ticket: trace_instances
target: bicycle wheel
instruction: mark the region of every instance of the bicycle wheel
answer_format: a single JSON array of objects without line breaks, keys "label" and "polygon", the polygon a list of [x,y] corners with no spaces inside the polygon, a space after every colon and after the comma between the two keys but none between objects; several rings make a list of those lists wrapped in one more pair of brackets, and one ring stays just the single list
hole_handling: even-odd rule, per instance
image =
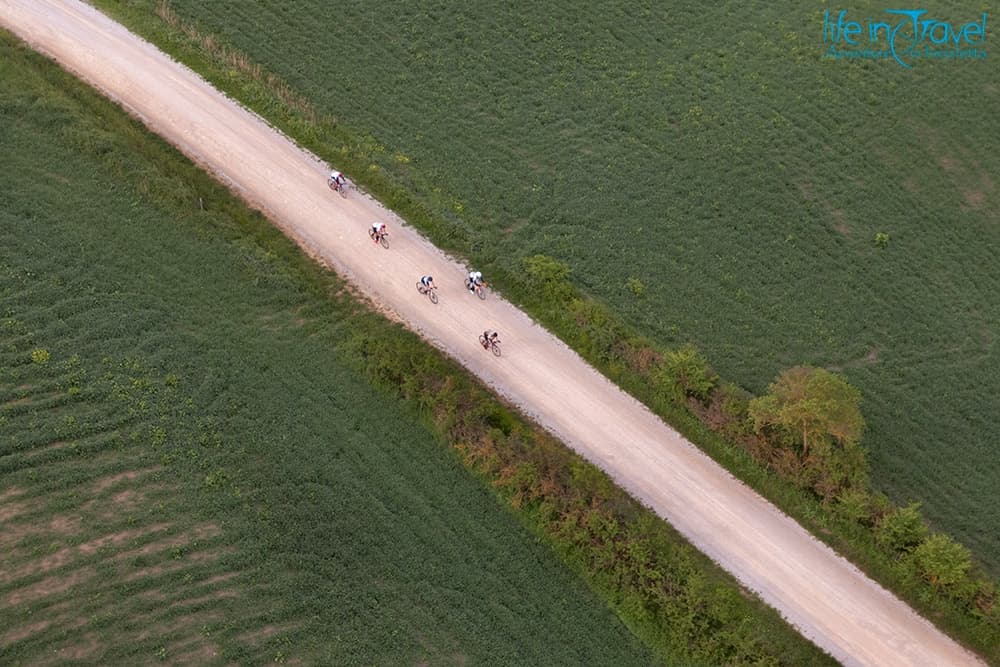
[{"label": "bicycle wheel", "polygon": [[479,336],[479,342],[481,346],[485,348],[487,345],[487,340],[485,336],[481,334]]},{"label": "bicycle wheel", "polygon": [[491,344],[491,348],[494,355],[494,356],[499,357],[501,356],[501,349],[499,343],[494,342],[492,343]]},{"label": "bicycle wheel", "polygon": [[427,292],[428,297],[432,303],[437,304],[438,302],[438,297],[435,289],[429,289]]},{"label": "bicycle wheel", "polygon": [[485,291],[482,286],[477,286],[476,289],[476,293],[479,298],[479,299],[484,300],[486,299],[486,295]]},{"label": "bicycle wheel", "polygon": [[380,235],[379,242],[383,248],[388,249],[389,245],[388,237],[387,233],[382,233],[384,234]]},{"label": "bicycle wheel", "polygon": [[342,184],[337,188],[340,194],[343,198],[347,197],[350,185],[346,182]]}]

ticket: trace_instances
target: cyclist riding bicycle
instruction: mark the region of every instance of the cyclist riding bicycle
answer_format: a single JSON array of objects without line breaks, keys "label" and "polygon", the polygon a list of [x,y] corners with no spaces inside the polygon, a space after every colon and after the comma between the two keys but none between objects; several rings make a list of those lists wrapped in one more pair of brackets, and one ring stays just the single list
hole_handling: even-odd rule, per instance
[{"label": "cyclist riding bicycle", "polygon": [[345,176],[340,172],[335,170],[330,173],[330,175],[327,182],[336,190],[338,190],[346,184],[347,180]]},{"label": "cyclist riding bicycle", "polygon": [[385,223],[379,222],[374,222],[372,225],[372,236],[375,244],[378,244],[382,236],[387,233],[387,231]]},{"label": "cyclist riding bicycle", "polygon": [[484,349],[488,349],[492,344],[499,344],[500,342],[498,338],[498,332],[490,332],[490,330],[484,330],[482,337],[482,344]]},{"label": "cyclist riding bicycle", "polygon": [[420,283],[427,289],[432,289],[435,287],[433,283],[433,277],[429,275],[425,275],[420,279]]},{"label": "cyclist riding bicycle", "polygon": [[482,272],[474,270],[468,274],[467,285],[470,293],[474,293],[477,287],[483,286],[485,283],[482,278]]}]

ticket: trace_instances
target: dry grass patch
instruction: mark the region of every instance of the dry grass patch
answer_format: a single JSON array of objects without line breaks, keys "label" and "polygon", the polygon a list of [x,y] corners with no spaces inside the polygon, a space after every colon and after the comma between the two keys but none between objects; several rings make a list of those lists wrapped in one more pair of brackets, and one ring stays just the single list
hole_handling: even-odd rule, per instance
[{"label": "dry grass patch", "polygon": [[196,564],[201,564],[217,560],[223,555],[230,554],[236,550],[233,546],[225,548],[216,548],[210,551],[203,550],[185,553],[182,558],[170,561],[170,564],[159,564],[143,567],[130,574],[126,575],[121,578],[122,583],[131,583],[143,579],[151,579],[175,574]]},{"label": "dry grass patch", "polygon": [[143,528],[120,531],[103,536],[75,546],[64,547],[44,557],[32,559],[28,554],[23,551],[14,556],[24,562],[18,569],[12,569],[0,572],[0,582],[16,581],[22,579],[45,573],[67,566],[79,558],[93,555],[101,549],[110,545],[120,545],[132,540],[167,529],[170,524],[162,523]]},{"label": "dry grass patch", "polygon": [[[27,508],[27,503],[7,503],[0,507],[0,523],[4,523],[24,513]],[[5,534],[8,529],[5,526],[4,530]]]},{"label": "dry grass patch", "polygon": [[44,620],[13,627],[0,637],[0,645],[9,646],[14,643],[21,641],[44,631],[51,625],[51,621]]},{"label": "dry grass patch", "polygon": [[986,195],[982,190],[968,190],[963,193],[964,197],[964,206],[971,209],[976,210],[982,209],[984,204]]},{"label": "dry grass patch", "polygon": [[172,524],[164,523],[158,523],[148,527],[120,531],[106,535],[79,545],[76,548],[82,555],[89,556],[108,546],[117,546],[122,545],[130,541],[168,530]]},{"label": "dry grass patch", "polygon": [[[98,657],[103,648],[96,635],[90,631],[81,635],[74,635],[72,638],[58,644],[59,648],[52,648],[52,654],[49,658],[38,663],[42,665],[62,665],[71,662],[91,661]],[[86,621],[81,619],[79,626],[85,625]]]},{"label": "dry grass patch", "polygon": [[25,494],[25,489],[15,486],[0,492],[0,505],[20,496]]},{"label": "dry grass patch", "polygon": [[65,575],[48,577],[34,584],[24,587],[20,587],[6,597],[3,604],[4,607],[12,607],[27,602],[34,602],[49,597],[61,594],[78,585],[93,578],[95,574],[94,568],[87,567],[75,570]]},{"label": "dry grass patch", "polygon": [[162,470],[161,466],[156,466],[144,469],[127,471],[101,478],[94,483],[93,494],[95,495],[99,494],[107,489],[124,481],[134,481],[139,478],[147,476]]},{"label": "dry grass patch", "polygon": [[298,628],[298,624],[294,623],[285,623],[283,624],[267,624],[257,629],[241,634],[236,637],[237,641],[248,646],[257,647],[277,636],[290,633]]},{"label": "dry grass patch", "polygon": [[176,601],[168,605],[165,609],[169,610],[186,609],[189,613],[209,608],[221,600],[239,598],[241,593],[233,589],[229,588],[214,591],[208,594],[197,597],[191,597]]},{"label": "dry grass patch", "polygon": [[189,640],[176,642],[166,646],[166,659],[174,664],[201,665],[212,664],[218,661],[221,649],[218,644],[203,637]]},{"label": "dry grass patch", "polygon": [[144,545],[135,549],[123,551],[118,554],[117,558],[133,558],[137,556],[147,556],[168,551],[183,546],[191,546],[199,541],[218,536],[221,532],[218,527],[210,524],[204,524],[186,532],[178,533]]}]

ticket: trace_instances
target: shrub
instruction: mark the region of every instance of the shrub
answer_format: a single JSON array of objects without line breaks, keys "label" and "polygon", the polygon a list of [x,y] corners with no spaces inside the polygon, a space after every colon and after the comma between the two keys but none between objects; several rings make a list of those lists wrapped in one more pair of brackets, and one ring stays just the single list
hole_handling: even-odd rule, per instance
[{"label": "shrub", "polygon": [[43,348],[37,348],[31,351],[31,358],[33,363],[41,365],[47,364],[50,358],[50,354],[49,351]]},{"label": "shrub", "polygon": [[626,282],[626,286],[632,294],[637,297],[641,297],[644,293],[645,288],[643,283],[639,279],[634,277],[630,277]]},{"label": "shrub", "polygon": [[841,447],[837,447],[829,440],[819,440],[805,461],[807,468],[814,473],[811,489],[827,502],[849,488],[865,488],[867,484],[867,464],[863,449],[856,443],[848,441]]},{"label": "shrub", "polygon": [[867,524],[871,519],[871,496],[864,488],[851,488],[843,489],[836,498],[836,502],[833,508],[837,515],[854,523]]},{"label": "shrub", "polygon": [[568,265],[545,255],[539,254],[523,259],[528,286],[543,293],[547,298],[562,302],[568,302],[572,297],[572,287],[568,280],[571,270]]},{"label": "shrub", "polygon": [[718,382],[718,376],[713,372],[704,358],[693,345],[687,344],[677,350],[666,352],[661,380],[678,398],[693,397],[701,401],[705,401]]},{"label": "shrub", "polygon": [[928,530],[919,511],[920,503],[913,503],[904,507],[897,508],[883,516],[876,527],[876,538],[880,545],[889,550],[896,553],[907,553],[922,543],[927,536]]},{"label": "shrub", "polygon": [[484,417],[484,421],[489,427],[499,429],[506,437],[511,434],[516,424],[515,419],[509,410],[499,405],[495,405],[486,410]]},{"label": "shrub", "polygon": [[959,587],[961,583],[970,583],[968,576],[971,566],[971,555],[968,549],[945,534],[934,533],[913,550],[912,556],[913,562],[922,577],[938,589]]}]

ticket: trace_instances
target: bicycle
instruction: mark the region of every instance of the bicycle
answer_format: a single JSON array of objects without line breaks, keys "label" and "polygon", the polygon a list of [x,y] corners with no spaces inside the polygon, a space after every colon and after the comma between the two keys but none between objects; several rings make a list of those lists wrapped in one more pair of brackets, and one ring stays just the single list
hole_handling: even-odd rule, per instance
[{"label": "bicycle", "polygon": [[438,302],[438,298],[436,290],[436,286],[434,287],[429,287],[425,286],[422,282],[418,281],[416,284],[416,288],[418,292],[427,296],[432,303],[437,304]]},{"label": "bicycle", "polygon": [[482,289],[486,286],[486,282],[482,282],[478,284],[473,283],[473,282],[470,278],[466,278],[465,283],[466,289],[469,290],[474,291],[477,296],[482,300],[486,300],[486,294],[484,289]]},{"label": "bicycle", "polygon": [[346,198],[351,185],[345,178],[342,183],[331,176],[327,180],[328,187],[335,192],[339,192],[342,197]]},{"label": "bicycle", "polygon": [[495,357],[501,357],[501,349],[499,340],[488,338],[484,335],[480,333],[479,338],[479,344],[485,349],[490,349]]},{"label": "bicycle", "polygon": [[376,240],[376,233],[373,228],[369,228],[368,232],[370,239],[377,242],[383,246],[383,248],[387,249],[389,248],[388,233],[386,230],[378,234],[378,238]]}]

